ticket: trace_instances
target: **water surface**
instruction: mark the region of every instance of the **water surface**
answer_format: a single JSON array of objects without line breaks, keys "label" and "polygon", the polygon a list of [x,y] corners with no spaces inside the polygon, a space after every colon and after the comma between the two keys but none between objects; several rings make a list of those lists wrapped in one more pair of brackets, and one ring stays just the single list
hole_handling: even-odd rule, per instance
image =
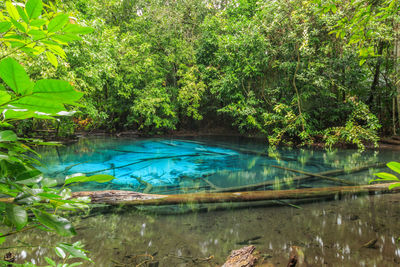
[{"label": "water surface", "polygon": [[[397,159],[398,153],[390,150],[376,151],[367,151],[363,153],[358,153],[354,150],[339,150],[328,152],[324,150],[280,148],[274,150],[268,147],[265,142],[250,139],[229,138],[170,139],[163,138],[141,139],[92,138],[82,139],[77,143],[69,146],[55,148],[47,148],[42,150],[44,167],[42,169],[46,175],[63,180],[66,176],[78,173],[89,175],[102,173],[113,175],[117,178],[109,183],[102,184],[96,183],[87,183],[73,189],[76,190],[98,190],[115,189],[141,191],[153,193],[179,193],[200,191],[210,189],[249,185],[267,181],[272,181],[274,185],[260,189],[300,188],[336,185],[329,181],[317,179],[305,180],[301,183],[292,183],[290,179],[299,174],[293,171],[280,169],[274,166],[278,166],[315,173],[338,169],[350,170],[357,167],[379,162],[386,162]],[[378,170],[372,169],[366,171],[340,175],[339,178],[365,185],[371,178],[371,173]]]}]

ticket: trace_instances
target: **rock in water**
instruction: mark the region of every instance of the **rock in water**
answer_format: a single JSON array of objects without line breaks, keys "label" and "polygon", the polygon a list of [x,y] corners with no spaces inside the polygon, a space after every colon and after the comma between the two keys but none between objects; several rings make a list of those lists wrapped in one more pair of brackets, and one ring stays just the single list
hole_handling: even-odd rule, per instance
[{"label": "rock in water", "polygon": [[255,246],[251,245],[237,250],[233,250],[222,267],[250,267],[254,266],[257,259],[258,258],[253,255],[252,255],[255,250]]}]

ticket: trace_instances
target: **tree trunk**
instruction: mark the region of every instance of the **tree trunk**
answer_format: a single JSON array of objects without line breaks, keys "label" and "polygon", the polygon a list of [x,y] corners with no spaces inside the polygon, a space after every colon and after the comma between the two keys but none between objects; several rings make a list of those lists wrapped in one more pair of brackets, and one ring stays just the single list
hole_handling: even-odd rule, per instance
[{"label": "tree trunk", "polygon": [[171,195],[167,195],[147,194],[135,192],[118,190],[102,191],[74,192],[72,197],[91,197],[91,203],[98,203],[114,205],[122,204],[135,206],[142,205],[167,205],[186,204],[209,203],[238,202],[247,202],[269,200],[300,199],[334,197],[348,195],[372,194],[381,193],[398,192],[400,188],[396,188],[390,191],[387,187],[391,184],[376,184],[372,185],[352,186],[345,186],[318,188],[312,188],[288,190],[251,191],[244,192],[206,193],[198,193]]}]

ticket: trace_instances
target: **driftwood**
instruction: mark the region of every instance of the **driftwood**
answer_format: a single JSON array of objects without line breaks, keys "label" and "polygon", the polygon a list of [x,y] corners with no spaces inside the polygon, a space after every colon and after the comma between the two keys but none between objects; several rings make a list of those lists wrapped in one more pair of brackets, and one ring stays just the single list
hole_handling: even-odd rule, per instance
[{"label": "driftwood", "polygon": [[282,169],[293,172],[298,172],[296,173],[304,174],[310,176],[319,178],[335,182],[342,184],[353,185],[358,185],[358,184],[353,182],[342,179],[330,177],[323,175],[316,173],[318,174],[303,171],[285,167],[275,165],[271,165],[271,167]]},{"label": "driftwood", "polygon": [[255,246],[251,245],[237,250],[233,250],[229,256],[228,255],[227,261],[221,266],[224,267],[250,267],[255,266],[256,260],[257,262],[257,257],[254,256],[253,253],[255,250]]},{"label": "driftwood", "polygon": [[[255,184],[223,188],[216,190],[212,190],[208,192],[236,192],[241,191],[254,190],[274,185],[277,182],[274,180],[269,180]],[[387,165],[385,163],[374,163],[376,164],[365,165],[367,166],[358,167],[348,170],[342,169],[338,169],[321,172],[317,174],[313,174],[313,176],[318,175],[324,176],[333,175],[347,174],[359,172],[373,168],[381,168]],[[286,179],[294,182],[298,182],[307,180],[314,177],[308,175],[304,175],[300,176],[295,176]]]},{"label": "driftwood", "polygon": [[377,193],[386,193],[396,191],[400,191],[400,187],[392,190],[387,190],[390,184],[381,184],[354,186],[345,186],[318,188],[313,188],[286,190],[257,191],[213,193],[195,193],[172,195],[149,194],[127,191],[114,190],[104,191],[74,192],[71,196],[75,197],[80,197],[87,196],[91,198],[91,203],[100,203],[114,205],[122,204],[131,205],[170,205],[196,203],[211,203],[234,202],[260,201],[267,200],[300,199],[333,197],[347,195],[356,195],[368,193],[370,194]]}]

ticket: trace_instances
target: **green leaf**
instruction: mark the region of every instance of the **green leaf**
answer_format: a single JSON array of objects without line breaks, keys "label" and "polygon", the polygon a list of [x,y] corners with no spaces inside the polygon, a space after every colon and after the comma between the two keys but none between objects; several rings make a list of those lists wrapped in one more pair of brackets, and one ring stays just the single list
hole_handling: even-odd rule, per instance
[{"label": "green leaf", "polygon": [[92,261],[87,256],[83,250],[75,247],[69,244],[63,243],[59,244],[56,246],[58,247],[69,253],[70,253],[71,256],[75,258],[80,258],[85,260]]},{"label": "green leaf", "polygon": [[391,190],[395,188],[400,187],[400,183],[395,183],[397,184],[393,184],[388,187],[390,191]]},{"label": "green leaf", "polygon": [[48,31],[49,33],[58,31],[59,30],[69,21],[69,16],[66,14],[60,14],[51,20],[48,26]]},{"label": "green leaf", "polygon": [[28,34],[32,36],[33,38],[34,36],[34,40],[39,40],[37,39],[43,38],[47,35],[46,34],[44,31],[40,30],[32,30],[28,31]]},{"label": "green leaf", "polygon": [[20,17],[18,11],[14,5],[9,1],[7,1],[6,4],[6,9],[11,18],[12,18],[17,21]]},{"label": "green leaf", "polygon": [[6,213],[7,217],[12,223],[12,224],[16,226],[17,230],[19,230],[23,228],[27,223],[28,222],[28,218],[26,210],[22,207],[17,205],[11,204],[6,204]]},{"label": "green leaf", "polygon": [[30,79],[24,69],[15,59],[9,57],[4,59],[0,63],[0,76],[3,80],[14,92],[18,94],[23,95],[27,94],[31,92],[34,84]]},{"label": "green leaf", "polygon": [[18,174],[16,178],[17,181],[19,181],[34,178],[42,174],[40,170],[34,169],[28,170],[30,169],[27,170]]},{"label": "green leaf", "polygon": [[26,32],[26,29],[22,24],[15,20],[11,18],[11,21],[14,26],[19,30],[24,33]]},{"label": "green leaf", "polygon": [[372,174],[374,175],[380,178],[380,179],[387,180],[400,180],[394,175],[389,173],[381,172],[380,173],[376,173]]},{"label": "green leaf", "polygon": [[0,106],[10,101],[11,97],[6,91],[1,91],[0,89]]},{"label": "green leaf", "polygon": [[29,19],[24,9],[25,8],[20,7],[22,6],[18,6],[16,7],[19,14],[23,20],[24,22],[28,24],[29,23]]},{"label": "green leaf", "polygon": [[66,257],[66,253],[60,248],[59,247],[55,247],[54,249],[56,253],[60,258],[64,259]]},{"label": "green leaf", "polygon": [[28,0],[25,5],[25,8],[28,15],[30,19],[34,19],[40,16],[40,15],[42,11],[42,1],[40,0]]},{"label": "green leaf", "polygon": [[45,226],[55,231],[59,234],[63,236],[72,236],[76,234],[76,233],[71,223],[66,219],[62,217],[42,211],[35,209],[32,210],[39,222]]},{"label": "green leaf", "polygon": [[[5,242],[6,238],[5,237],[1,237],[0,240],[0,245]],[[0,235],[2,235],[4,234],[0,232]]]},{"label": "green leaf", "polygon": [[45,79],[36,82],[31,95],[22,98],[10,103],[14,106],[23,109],[27,109],[33,111],[45,113],[48,115],[58,115],[58,113],[65,110],[64,104],[75,104],[75,101],[79,100],[83,94],[74,90],[72,86],[68,82],[59,80]]},{"label": "green leaf", "polygon": [[115,177],[110,175],[100,174],[99,175],[95,175],[87,177],[88,176],[78,176],[67,178],[65,181],[65,185],[67,185],[76,182],[97,182],[101,183],[108,182],[114,179],[115,179]]},{"label": "green leaf", "polygon": [[45,187],[53,187],[57,185],[57,181],[54,179],[48,178],[44,178],[41,182],[42,186]]},{"label": "green leaf", "polygon": [[93,32],[94,30],[94,29],[90,27],[86,27],[80,26],[76,24],[69,24],[62,30],[66,33],[83,34],[88,34]]},{"label": "green leaf", "polygon": [[61,196],[56,194],[50,193],[40,193],[36,195],[38,195],[38,196],[49,199],[58,199],[63,197]]},{"label": "green leaf", "polygon": [[47,257],[43,258],[47,261],[46,262],[52,266],[56,266],[56,263],[51,259]]},{"label": "green leaf", "polygon": [[390,162],[386,164],[388,168],[389,167],[392,170],[400,174],[400,163],[396,162]]},{"label": "green leaf", "polygon": [[17,136],[13,131],[9,130],[4,130],[6,131],[0,131],[0,142],[8,142],[17,141]]},{"label": "green leaf", "polygon": [[2,21],[1,23],[0,21],[0,33],[7,32],[11,27],[11,23],[6,21]]},{"label": "green leaf", "polygon": [[71,33],[70,34],[67,33],[63,34],[56,34],[50,37],[54,40],[56,40],[68,43],[73,41],[82,40],[82,38],[75,34]]},{"label": "green leaf", "polygon": [[31,26],[35,27],[39,27],[45,24],[46,22],[46,20],[42,19],[37,19],[30,22],[30,24]]},{"label": "green leaf", "polygon": [[57,58],[54,54],[49,51],[46,51],[46,55],[49,62],[56,68],[58,67],[58,62]]}]

